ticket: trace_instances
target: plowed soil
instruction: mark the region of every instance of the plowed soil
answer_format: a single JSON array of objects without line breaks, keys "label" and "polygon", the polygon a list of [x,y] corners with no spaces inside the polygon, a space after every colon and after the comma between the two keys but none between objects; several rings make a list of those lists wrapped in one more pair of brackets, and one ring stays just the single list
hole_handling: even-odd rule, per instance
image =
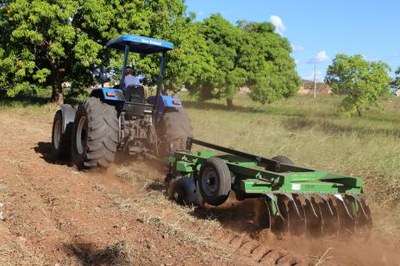
[{"label": "plowed soil", "polygon": [[399,265],[400,258],[396,254],[396,247],[382,241],[377,243],[367,235],[342,240],[334,239],[294,239],[287,236],[277,236],[266,230],[260,231],[253,225],[252,201],[237,202],[231,198],[221,209],[200,209],[178,206],[165,198],[164,169],[158,165],[132,159],[118,158],[116,165],[105,172],[79,172],[72,166],[52,159],[50,142],[52,121],[51,116],[28,114],[6,110],[0,110],[0,212],[0,265],[228,265],[392,265]]}]

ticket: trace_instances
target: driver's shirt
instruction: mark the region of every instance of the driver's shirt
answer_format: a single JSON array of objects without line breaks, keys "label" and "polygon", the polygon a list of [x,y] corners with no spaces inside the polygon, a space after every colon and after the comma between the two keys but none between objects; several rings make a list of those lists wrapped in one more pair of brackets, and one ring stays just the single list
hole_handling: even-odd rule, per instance
[{"label": "driver's shirt", "polygon": [[138,77],[131,75],[126,75],[125,78],[124,83],[125,87],[127,87],[131,85],[141,85],[140,80]]}]

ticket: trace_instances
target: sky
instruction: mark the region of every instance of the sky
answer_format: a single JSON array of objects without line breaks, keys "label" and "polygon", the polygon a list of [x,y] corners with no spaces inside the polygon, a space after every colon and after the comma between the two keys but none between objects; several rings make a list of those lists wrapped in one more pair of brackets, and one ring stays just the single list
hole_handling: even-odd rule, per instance
[{"label": "sky", "polygon": [[185,4],[190,12],[196,13],[196,20],[202,20],[215,13],[219,13],[225,18],[235,25],[238,20],[244,20],[254,22],[270,22],[275,25],[277,33],[288,39],[293,49],[292,55],[297,65],[297,71],[302,78],[312,80],[314,76],[314,62],[316,62],[316,72],[317,80],[323,80],[328,67],[337,54],[355,55],[360,54],[370,61],[382,61],[388,64],[392,69],[391,76],[400,65],[400,0],[341,0],[325,1],[307,0],[303,1],[297,0],[192,0],[186,0]]}]

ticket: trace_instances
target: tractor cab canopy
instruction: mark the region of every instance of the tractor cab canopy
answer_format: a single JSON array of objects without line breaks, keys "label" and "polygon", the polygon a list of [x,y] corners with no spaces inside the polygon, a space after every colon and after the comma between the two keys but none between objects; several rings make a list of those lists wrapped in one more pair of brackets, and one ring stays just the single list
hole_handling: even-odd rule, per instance
[{"label": "tractor cab canopy", "polygon": [[174,45],[172,43],[162,40],[146,37],[135,35],[123,35],[119,37],[110,41],[106,45],[107,47],[120,50],[121,51],[126,51],[126,46],[128,46],[130,52],[134,52],[142,54],[150,54],[172,50]]},{"label": "tractor cab canopy", "polygon": [[110,41],[106,44],[107,47],[119,50],[124,52],[124,56],[120,82],[120,90],[125,88],[124,84],[125,72],[127,65],[128,56],[129,52],[139,53],[144,55],[157,53],[162,52],[159,74],[157,80],[157,85],[156,98],[154,106],[154,110],[158,110],[160,96],[163,90],[163,74],[165,66],[166,56],[167,51],[172,50],[174,45],[172,43],[162,40],[146,37],[135,35],[123,35]]}]

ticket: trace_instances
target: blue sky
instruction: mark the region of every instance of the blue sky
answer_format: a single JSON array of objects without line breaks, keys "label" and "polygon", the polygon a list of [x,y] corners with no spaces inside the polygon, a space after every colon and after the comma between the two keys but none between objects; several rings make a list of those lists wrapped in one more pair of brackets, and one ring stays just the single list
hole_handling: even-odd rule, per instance
[{"label": "blue sky", "polygon": [[346,0],[325,1],[307,0],[303,1],[297,0],[284,0],[280,1],[258,0],[185,0],[189,11],[196,13],[197,20],[202,20],[214,13],[219,13],[235,25],[237,20],[244,20],[258,22],[266,21],[274,23],[280,34],[288,39],[294,49],[292,55],[297,64],[297,70],[302,78],[313,79],[314,69],[313,60],[317,60],[317,79],[324,79],[327,66],[331,64],[336,54],[343,53],[349,55],[361,54],[368,60],[374,61],[380,60],[389,64],[392,68],[392,74],[400,65],[400,0],[386,0]]}]

